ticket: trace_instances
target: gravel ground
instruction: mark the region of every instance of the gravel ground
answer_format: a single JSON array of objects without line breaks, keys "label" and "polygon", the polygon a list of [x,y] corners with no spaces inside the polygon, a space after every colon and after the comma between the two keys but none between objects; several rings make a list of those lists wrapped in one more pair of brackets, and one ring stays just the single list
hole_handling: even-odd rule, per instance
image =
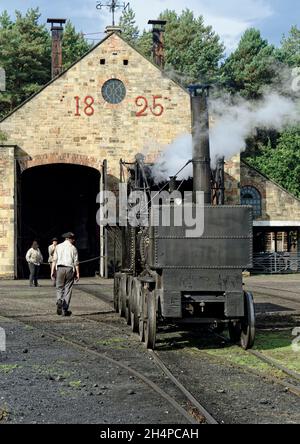
[{"label": "gravel ground", "polygon": [[[25,282],[0,282],[0,325],[7,332],[7,353],[0,353],[0,423],[100,423],[181,424],[187,422],[169,404],[127,371],[101,358],[49,337],[46,332],[54,333],[87,345],[108,356],[123,362],[147,376],[162,387],[182,405],[186,403],[185,399],[156,366],[138,339],[118,316],[111,311],[112,287],[111,282],[85,278],[76,288],[72,302],[73,317],[61,318],[53,314],[54,304],[53,288],[46,282],[41,282],[43,286],[36,289],[28,289]],[[175,375],[220,422],[229,423],[300,423],[300,398],[285,391],[284,387],[274,384],[248,372],[233,367],[203,353],[191,350],[189,334],[176,330],[164,331],[158,338],[158,347],[161,358]]]}]

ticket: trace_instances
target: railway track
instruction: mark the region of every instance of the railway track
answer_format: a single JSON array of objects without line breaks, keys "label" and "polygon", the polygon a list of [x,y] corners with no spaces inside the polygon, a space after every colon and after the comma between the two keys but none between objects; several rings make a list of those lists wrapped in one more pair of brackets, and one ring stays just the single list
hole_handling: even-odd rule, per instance
[{"label": "railway track", "polygon": [[[300,379],[300,373],[292,370],[279,363],[273,359],[256,350],[249,349],[251,350],[242,350],[245,354],[249,354],[255,357],[264,363],[268,364],[270,366],[279,370],[294,380],[294,382],[299,383]],[[268,379],[283,386],[287,389],[292,393],[300,397],[300,385],[292,384],[288,382],[279,380],[281,379],[272,376],[268,376]],[[231,344],[230,340],[226,337],[222,335],[212,332],[217,337],[221,339],[226,343]],[[242,367],[231,363],[231,365],[241,368]],[[254,373],[259,374],[258,371]],[[250,371],[253,372],[253,370]]]},{"label": "railway track", "polygon": [[[290,369],[279,363],[273,359],[256,350],[242,350],[246,353],[256,357],[256,358],[274,368],[282,372],[291,378],[296,382],[300,382],[300,374]],[[272,381],[281,385],[288,389],[292,393],[300,397],[300,385],[293,384],[288,382],[283,382],[278,378],[274,377],[270,377]],[[159,356],[159,353],[148,350],[157,364],[171,380],[173,375],[171,373],[167,368]],[[96,296],[93,293],[91,289],[86,290],[83,286],[80,290],[101,299],[105,302],[113,306],[113,302],[106,297]],[[212,330],[211,331],[215,336],[220,338],[227,343],[232,344],[228,338],[222,335],[217,334]],[[185,388],[177,381],[173,381],[181,390],[184,395],[185,393]],[[198,410],[201,411],[202,406],[198,405]],[[287,292],[294,293],[296,292],[288,291]],[[280,288],[275,290],[280,291]],[[197,405],[197,400],[193,399],[195,400]],[[280,296],[277,297],[282,299]]]},{"label": "railway track", "polygon": [[[6,316],[0,313],[1,317],[10,320],[14,320],[19,322],[28,327],[33,327],[49,338],[60,342],[75,348],[92,356],[95,356],[125,370],[133,376],[137,378],[166,401],[190,424],[198,424],[202,423],[209,424],[218,424],[218,422],[194,397],[177,379],[167,368],[156,353],[152,355],[155,363],[172,382],[185,397],[188,403],[187,409],[183,408],[177,401],[164,390],[146,376],[140,372],[127,365],[121,361],[111,358],[105,353],[100,352],[90,347],[59,334],[54,333],[44,329],[37,327],[35,323],[25,321],[21,316]],[[92,320],[84,316],[79,317],[88,321],[92,321]]]},{"label": "railway track", "polygon": [[[277,288],[261,286],[254,284],[249,285],[250,290],[254,293],[258,293],[258,294],[289,302],[297,303],[296,299],[295,301],[295,296],[298,296],[300,299],[300,293],[295,291]],[[283,290],[285,294],[290,294],[292,296],[291,297],[285,295],[279,294],[274,294],[274,292],[279,292],[277,293],[283,292]],[[292,297],[293,294],[294,297]]]}]

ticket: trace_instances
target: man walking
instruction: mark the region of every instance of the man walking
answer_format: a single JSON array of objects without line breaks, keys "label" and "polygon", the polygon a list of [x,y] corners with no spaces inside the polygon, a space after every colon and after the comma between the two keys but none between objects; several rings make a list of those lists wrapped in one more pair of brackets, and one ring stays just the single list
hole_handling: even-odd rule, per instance
[{"label": "man walking", "polygon": [[[56,249],[58,243],[58,239],[57,238],[53,238],[52,240],[52,244],[48,247],[48,251],[49,255],[48,262],[50,265],[50,276],[52,272],[52,266],[54,255],[54,253]],[[53,286],[56,286],[56,279],[54,279],[53,282]]]},{"label": "man walking", "polygon": [[57,315],[69,316],[72,314],[69,310],[71,299],[74,280],[78,281],[80,276],[79,271],[78,251],[74,245],[75,239],[75,234],[69,232],[61,236],[66,240],[62,243],[57,245],[53,258],[51,277],[54,281],[56,272],[57,305]]}]

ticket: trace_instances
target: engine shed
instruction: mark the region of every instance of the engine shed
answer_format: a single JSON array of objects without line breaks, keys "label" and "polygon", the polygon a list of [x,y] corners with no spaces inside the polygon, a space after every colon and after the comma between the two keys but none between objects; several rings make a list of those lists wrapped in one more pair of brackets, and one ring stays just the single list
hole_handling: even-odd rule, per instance
[{"label": "engine shed", "polygon": [[[95,219],[97,208],[96,198],[104,182],[104,170],[107,162],[107,188],[115,190],[119,177],[120,159],[133,160],[137,152],[144,152],[148,161],[154,162],[160,151],[179,136],[191,132],[190,93],[166,75],[163,70],[141,54],[125,40],[117,29],[108,28],[106,37],[88,53],[4,118],[0,123],[0,129],[7,137],[7,142],[0,146],[0,278],[24,278],[27,272],[24,255],[34,239],[39,241],[45,260],[47,248],[51,238],[69,229],[77,233],[80,256],[84,263],[83,274],[88,276],[100,271],[104,275],[110,260],[105,255],[103,234]],[[284,248],[294,245],[294,250],[298,252],[300,221],[300,202],[276,185],[265,179],[265,189],[259,172],[255,173],[236,157],[225,164],[227,186],[225,194],[226,203],[240,204],[244,187],[256,188],[261,195],[263,211],[254,223],[254,230],[270,234],[264,225],[276,221],[281,223],[273,231],[278,233],[280,226],[284,226]],[[284,209],[280,216],[272,217],[275,205]],[[287,238],[292,234],[294,243],[288,244]],[[278,247],[281,235],[277,235],[277,241],[273,240]]]}]

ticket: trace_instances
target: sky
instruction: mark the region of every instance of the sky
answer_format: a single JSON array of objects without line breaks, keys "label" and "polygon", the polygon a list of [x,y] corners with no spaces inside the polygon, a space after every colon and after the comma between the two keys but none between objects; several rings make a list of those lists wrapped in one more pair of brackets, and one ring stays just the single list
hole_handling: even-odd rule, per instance
[{"label": "sky", "polygon": [[[264,37],[271,43],[279,45],[283,35],[288,33],[292,25],[300,25],[300,0],[148,0],[131,0],[130,4],[136,15],[137,23],[140,29],[151,29],[147,23],[149,19],[156,19],[160,12],[166,9],[174,9],[179,13],[186,8],[193,10],[196,16],[203,15],[206,23],[212,26],[214,30],[218,33],[225,44],[228,53],[235,49],[242,34],[247,28],[253,26],[259,29]],[[77,31],[82,31],[91,42],[95,38],[95,43],[103,38],[105,27],[111,23],[111,15],[108,9],[96,10],[97,0],[0,0],[0,12],[6,9],[13,16],[16,9],[24,12],[31,7],[39,7],[42,15],[41,20],[45,22],[48,17],[55,18],[68,18],[75,24]],[[111,0],[102,0],[103,4],[111,3]],[[123,0],[119,0],[119,4],[123,4]]]}]

